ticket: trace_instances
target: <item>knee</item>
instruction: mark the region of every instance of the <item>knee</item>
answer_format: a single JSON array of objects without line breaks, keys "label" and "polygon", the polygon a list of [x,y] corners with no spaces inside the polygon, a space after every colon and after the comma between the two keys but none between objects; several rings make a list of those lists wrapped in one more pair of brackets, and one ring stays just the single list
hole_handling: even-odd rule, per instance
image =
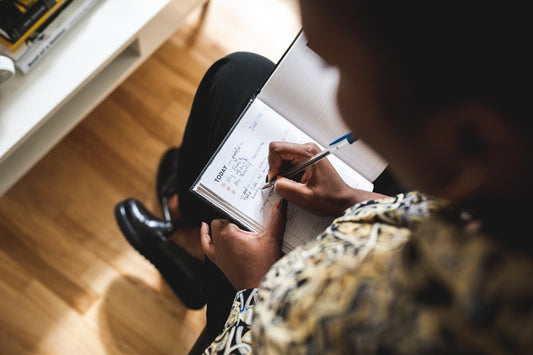
[{"label": "knee", "polygon": [[257,67],[265,67],[270,70],[274,65],[270,60],[258,54],[249,52],[234,52],[220,59],[229,70],[244,70],[257,69]]},{"label": "knee", "polygon": [[215,77],[218,82],[227,82],[236,84],[245,80],[250,85],[260,85],[263,83],[274,68],[274,63],[268,59],[260,55],[248,52],[235,52],[220,59],[211,67],[216,69]]}]

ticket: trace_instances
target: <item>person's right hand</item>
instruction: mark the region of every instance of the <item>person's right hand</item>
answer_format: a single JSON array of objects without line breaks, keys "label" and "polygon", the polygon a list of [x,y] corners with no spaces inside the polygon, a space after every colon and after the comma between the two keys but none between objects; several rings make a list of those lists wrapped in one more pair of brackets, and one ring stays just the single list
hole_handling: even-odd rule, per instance
[{"label": "person's right hand", "polygon": [[276,177],[275,192],[282,197],[317,215],[324,216],[339,216],[347,208],[358,202],[358,190],[353,189],[343,181],[328,159],[324,159],[307,168],[299,183],[281,176],[288,166],[293,166],[306,161],[314,155],[320,152],[319,147],[313,143],[300,144],[283,142],[271,142],[269,149],[269,168],[268,177],[269,181]]}]

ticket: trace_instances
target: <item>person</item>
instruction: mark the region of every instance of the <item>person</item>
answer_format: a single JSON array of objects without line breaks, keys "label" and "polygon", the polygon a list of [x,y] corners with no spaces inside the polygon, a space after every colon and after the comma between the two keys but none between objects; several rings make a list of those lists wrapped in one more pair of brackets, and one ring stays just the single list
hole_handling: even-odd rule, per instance
[{"label": "person", "polygon": [[317,214],[337,217],[333,224],[314,240],[282,257],[280,247],[283,231],[285,202],[275,206],[267,229],[260,234],[243,231],[192,196],[188,189],[256,88],[262,85],[273,65],[260,56],[242,53],[228,56],[211,67],[198,88],[182,145],[171,160],[166,154],[160,164],[158,186],[164,186],[165,167],[172,166],[171,188],[159,189],[170,212],[171,222],[159,221],[135,200],[129,199],[116,205],[117,222],[133,226],[124,235],[160,269],[180,298],[200,300],[190,306],[199,307],[207,300],[207,324],[211,342],[205,353],[316,354],[335,353],[528,354],[533,352],[533,285],[529,278],[533,271],[532,248],[527,236],[532,200],[532,127],[527,92],[530,75],[527,42],[531,24],[520,4],[477,2],[400,2],[300,0],[303,29],[312,48],[339,71],[338,108],[347,125],[388,161],[396,179],[413,191],[389,197],[348,188],[325,159],[307,169],[299,183],[279,176],[282,164],[302,162],[318,149],[310,144],[271,143],[269,157],[269,179],[277,177],[275,191],[285,199]]}]

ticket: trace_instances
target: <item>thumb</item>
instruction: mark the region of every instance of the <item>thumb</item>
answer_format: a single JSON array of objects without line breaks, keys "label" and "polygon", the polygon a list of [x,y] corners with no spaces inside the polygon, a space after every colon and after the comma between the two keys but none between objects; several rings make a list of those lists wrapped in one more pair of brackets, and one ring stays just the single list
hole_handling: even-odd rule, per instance
[{"label": "thumb", "polygon": [[283,238],[284,230],[285,232],[287,209],[287,200],[282,199],[275,204],[272,209],[271,217],[265,229],[265,234],[271,236],[279,242],[281,242]]},{"label": "thumb", "polygon": [[200,228],[201,246],[204,253],[212,262],[216,264],[216,256],[215,247],[209,234],[209,227],[207,223],[203,222],[202,221],[201,230]]},{"label": "thumb", "polygon": [[287,200],[299,206],[304,206],[308,205],[312,197],[313,192],[311,188],[305,184],[300,183],[283,177],[279,177],[276,181],[275,186],[275,191],[278,195]]}]

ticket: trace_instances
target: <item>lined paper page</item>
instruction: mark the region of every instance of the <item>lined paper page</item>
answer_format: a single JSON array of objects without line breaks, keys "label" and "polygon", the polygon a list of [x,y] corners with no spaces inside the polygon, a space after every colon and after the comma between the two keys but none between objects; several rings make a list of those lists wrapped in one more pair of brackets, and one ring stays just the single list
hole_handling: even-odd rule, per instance
[{"label": "lined paper page", "polygon": [[[268,149],[271,141],[287,141],[299,143],[312,142],[311,138],[267,106],[261,100],[256,99],[220,148],[193,189],[229,214],[233,216],[249,229],[259,232],[263,230],[269,220],[273,204],[281,198],[271,189],[262,190],[268,170]],[[287,251],[309,239],[313,238],[322,231],[331,223],[331,219],[317,217],[296,206],[289,204],[287,225],[284,241],[284,251]],[[374,185],[336,157],[328,157],[341,176],[350,186],[371,191]]]},{"label": "lined paper page", "polygon": [[[296,41],[277,67],[273,74],[269,79],[258,96],[263,101],[303,131],[307,133],[322,145],[327,146],[332,140],[343,135],[349,131],[339,115],[336,103],[336,93],[339,77],[338,71],[334,68],[329,66],[314,52],[308,47],[306,39],[302,34]],[[336,153],[340,158],[358,171],[370,181],[374,181],[386,167],[386,162],[363,142],[359,141],[351,146],[344,148]]]}]

